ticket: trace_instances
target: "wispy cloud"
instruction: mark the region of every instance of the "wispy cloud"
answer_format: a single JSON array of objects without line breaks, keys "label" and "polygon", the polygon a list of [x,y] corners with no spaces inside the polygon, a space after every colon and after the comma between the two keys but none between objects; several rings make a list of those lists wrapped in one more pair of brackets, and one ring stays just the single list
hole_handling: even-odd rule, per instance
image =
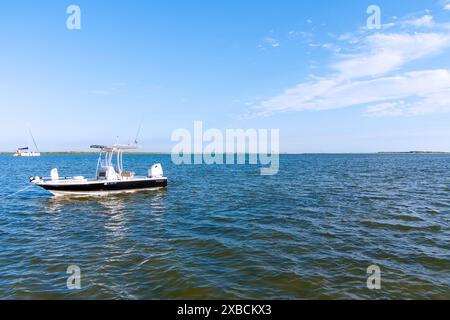
[{"label": "wispy cloud", "polygon": [[296,39],[300,39],[305,42],[308,43],[312,42],[313,40],[313,34],[312,32],[298,31],[293,30],[288,32],[288,38],[296,40]]},{"label": "wispy cloud", "polygon": [[444,10],[450,11],[450,0],[441,0],[443,7]]},{"label": "wispy cloud", "polygon": [[264,48],[268,47],[271,48],[275,48],[280,47],[280,42],[275,36],[273,31],[270,31],[268,35],[267,36],[263,38],[262,42],[263,43],[258,46],[260,48]]},{"label": "wispy cloud", "polygon": [[[386,31],[357,37],[350,33],[341,36],[340,40],[349,42],[353,48],[358,47],[357,51],[349,54],[341,54],[335,55],[337,62],[331,64],[329,75],[318,77],[311,76],[307,81],[302,82],[278,95],[261,101],[253,111],[252,116],[265,116],[280,112],[309,110],[313,111],[334,109],[355,106],[366,106],[368,115],[383,116],[417,115],[435,112],[444,112],[450,111],[450,71],[445,69],[438,69],[405,71],[406,66],[410,69],[413,62],[434,56],[450,47],[450,34],[434,28],[435,24],[432,15],[427,15],[414,19],[400,19],[396,24],[399,30],[386,33]],[[428,32],[420,32],[403,29],[408,25],[412,28],[431,28]]]},{"label": "wispy cloud", "polygon": [[426,14],[428,15],[425,15],[416,19],[407,20],[402,23],[407,26],[422,27],[431,27],[434,25],[434,21],[433,16]]},{"label": "wispy cloud", "polygon": [[277,39],[270,37],[266,37],[264,40],[265,43],[273,47],[279,47],[280,45],[279,41]]},{"label": "wispy cloud", "polygon": [[[391,107],[401,108],[401,114],[422,114],[433,111],[442,110],[450,100],[450,74],[448,70],[439,69],[414,72],[408,72],[399,76],[389,76],[366,80],[350,81],[343,81],[337,78],[323,79],[308,83],[300,84],[295,88],[287,90],[281,95],[262,102],[263,110],[262,115],[280,111],[328,110],[366,104],[370,104],[369,110],[372,115],[381,110],[379,104],[391,103]],[[444,98],[436,105],[427,106],[427,102],[439,100],[437,98]],[[415,99],[407,104],[404,100],[413,98]],[[404,101],[401,105],[397,104],[398,100]],[[450,104],[446,107],[450,110]]]},{"label": "wispy cloud", "polygon": [[117,93],[120,92],[121,89],[127,86],[127,83],[123,82],[119,82],[111,85],[106,89],[96,89],[91,91],[91,94],[102,96],[109,96]]},{"label": "wispy cloud", "polygon": [[398,69],[407,63],[420,59],[442,50],[450,44],[450,36],[436,33],[428,33],[408,34],[394,33],[386,34],[378,33],[367,37],[364,41],[362,52],[352,55],[340,55],[341,61],[333,65],[333,68],[339,71],[341,77],[344,77],[349,79],[358,77],[382,75]]}]

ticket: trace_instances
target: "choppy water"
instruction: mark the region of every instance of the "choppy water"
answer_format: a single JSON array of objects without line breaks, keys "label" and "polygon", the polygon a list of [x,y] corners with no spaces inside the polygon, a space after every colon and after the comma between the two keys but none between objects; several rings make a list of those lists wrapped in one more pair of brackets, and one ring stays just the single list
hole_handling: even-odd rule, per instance
[{"label": "choppy water", "polygon": [[[257,299],[368,298],[421,298],[450,299],[450,155],[281,155],[280,174],[272,177],[261,177],[257,166],[174,166],[167,155],[125,155],[125,165],[144,175],[147,167],[155,162],[161,162],[169,179],[169,188],[165,190],[98,198],[57,199],[35,187],[0,200],[0,298],[68,298],[101,299],[113,298],[170,299],[176,298],[203,299],[253,298]],[[61,175],[83,174],[90,177],[95,169],[96,157],[88,155],[49,155],[29,159],[0,155],[0,198],[28,186],[28,177],[32,175],[47,175],[52,167],[58,166]],[[382,269],[382,290],[368,291],[366,268],[374,263]],[[66,286],[68,265],[78,265],[82,271],[81,290],[71,292]]]}]

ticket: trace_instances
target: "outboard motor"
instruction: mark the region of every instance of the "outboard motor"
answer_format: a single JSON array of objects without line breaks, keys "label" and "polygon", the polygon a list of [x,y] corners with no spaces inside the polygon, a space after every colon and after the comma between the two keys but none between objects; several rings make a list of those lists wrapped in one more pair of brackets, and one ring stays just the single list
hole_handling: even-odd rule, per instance
[{"label": "outboard motor", "polygon": [[29,178],[30,182],[35,184],[41,182],[42,180],[42,178],[38,176],[32,176]]},{"label": "outboard motor", "polygon": [[154,164],[148,171],[148,177],[153,178],[159,178],[163,177],[163,170],[161,164],[157,163],[159,164]]}]

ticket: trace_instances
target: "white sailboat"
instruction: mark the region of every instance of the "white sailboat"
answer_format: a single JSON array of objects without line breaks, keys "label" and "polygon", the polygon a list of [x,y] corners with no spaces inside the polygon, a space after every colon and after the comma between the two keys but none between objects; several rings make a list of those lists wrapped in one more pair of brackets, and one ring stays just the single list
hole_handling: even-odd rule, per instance
[{"label": "white sailboat", "polygon": [[41,155],[41,154],[38,149],[37,145],[30,129],[28,129],[30,137],[31,137],[35,148],[35,151],[31,151],[29,147],[29,142],[26,147],[18,148],[15,154],[14,153],[14,157],[36,157]]}]

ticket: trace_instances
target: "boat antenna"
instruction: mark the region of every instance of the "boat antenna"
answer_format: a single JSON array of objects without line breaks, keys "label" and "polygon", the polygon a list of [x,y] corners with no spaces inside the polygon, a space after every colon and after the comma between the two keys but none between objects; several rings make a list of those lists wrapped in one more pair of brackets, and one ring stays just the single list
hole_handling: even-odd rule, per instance
[{"label": "boat antenna", "polygon": [[137,145],[138,143],[138,137],[140,133],[143,119],[141,119],[134,141],[134,145]]},{"label": "boat antenna", "polygon": [[28,128],[28,130],[31,136],[32,140],[37,152],[39,152],[39,150],[37,146],[36,142],[30,128]]}]

